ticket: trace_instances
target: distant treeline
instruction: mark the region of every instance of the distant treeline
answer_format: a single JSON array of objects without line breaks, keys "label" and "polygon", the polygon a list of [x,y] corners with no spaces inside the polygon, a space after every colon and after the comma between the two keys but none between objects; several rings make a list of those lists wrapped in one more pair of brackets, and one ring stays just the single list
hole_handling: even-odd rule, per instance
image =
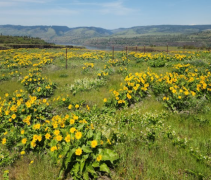
[{"label": "distant treeline", "polygon": [[41,44],[45,45],[46,44],[50,44],[46,42],[40,38],[36,37],[24,36],[12,36],[6,35],[6,36],[1,34],[0,37],[0,44]]},{"label": "distant treeline", "polygon": [[0,37],[0,50],[4,50],[12,48],[12,49],[25,48],[58,48],[62,48],[66,47],[68,48],[72,48],[75,46],[71,46],[55,45],[54,43],[50,43],[46,42],[40,38],[36,37],[24,36],[11,36],[7,35],[5,36],[1,34]]}]

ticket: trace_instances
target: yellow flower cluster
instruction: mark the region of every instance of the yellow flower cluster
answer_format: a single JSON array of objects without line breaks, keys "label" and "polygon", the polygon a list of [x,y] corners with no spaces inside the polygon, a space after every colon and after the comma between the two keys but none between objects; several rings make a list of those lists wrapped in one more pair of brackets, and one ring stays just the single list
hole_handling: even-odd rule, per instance
[{"label": "yellow flower cluster", "polygon": [[[114,102],[115,106],[119,107],[123,106],[127,106],[135,102],[135,101],[139,101],[142,97],[146,96],[148,88],[149,88],[148,77],[149,76],[145,73],[135,73],[135,75],[134,76],[131,72],[129,75],[124,78],[125,83],[120,85],[122,88],[117,91],[115,90],[110,90],[113,92],[114,98]],[[107,99],[104,99],[104,103],[108,104],[107,103]]]},{"label": "yellow flower cluster", "polygon": [[94,67],[94,63],[84,63],[84,66],[82,67],[83,69],[84,70],[88,68],[93,68]]},{"label": "yellow flower cluster", "polygon": [[151,54],[153,53],[138,53],[132,52],[128,55],[130,55],[134,57],[138,60],[139,59],[143,59],[145,61],[152,60],[156,60],[161,59],[159,60],[175,61],[175,60],[177,61],[181,61],[191,59],[195,56],[196,56],[198,55],[194,53],[196,52],[191,52],[188,54],[189,53],[183,54],[181,54],[177,52],[169,54],[163,53]]}]

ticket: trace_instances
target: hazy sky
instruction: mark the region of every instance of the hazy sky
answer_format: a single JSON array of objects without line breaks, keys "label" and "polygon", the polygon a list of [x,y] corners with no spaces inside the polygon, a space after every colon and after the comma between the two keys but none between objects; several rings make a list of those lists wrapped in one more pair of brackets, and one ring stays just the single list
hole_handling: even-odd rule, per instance
[{"label": "hazy sky", "polygon": [[17,25],[24,25],[28,26],[35,25],[62,25],[70,27],[87,26],[91,26],[100,27],[108,29],[114,29],[122,27],[127,27],[151,25],[162,25],[166,24],[175,25],[211,24],[211,0],[91,0],[87,1],[83,0],[0,0],[0,25],[10,24]]}]

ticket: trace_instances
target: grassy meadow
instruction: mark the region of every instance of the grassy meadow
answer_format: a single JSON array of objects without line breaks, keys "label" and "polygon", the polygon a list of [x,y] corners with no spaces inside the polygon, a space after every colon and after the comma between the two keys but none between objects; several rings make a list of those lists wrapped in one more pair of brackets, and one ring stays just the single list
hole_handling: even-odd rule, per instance
[{"label": "grassy meadow", "polygon": [[67,49],[67,54],[65,49],[13,49],[0,51],[0,180],[26,180],[81,179],[112,179],[116,180],[165,179],[185,179],[189,180],[202,179],[207,180],[211,179],[211,51],[172,51],[168,53],[143,53],[116,51],[113,56],[112,51],[104,51],[81,49]]}]

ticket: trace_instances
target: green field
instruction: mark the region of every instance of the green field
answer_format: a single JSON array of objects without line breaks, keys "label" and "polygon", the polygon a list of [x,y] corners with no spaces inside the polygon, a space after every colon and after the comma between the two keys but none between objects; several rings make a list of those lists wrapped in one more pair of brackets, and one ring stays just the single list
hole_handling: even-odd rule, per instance
[{"label": "green field", "polygon": [[116,180],[163,179],[202,179],[207,180],[211,179],[211,53],[207,51],[177,51],[173,48],[170,53],[148,53],[115,51],[114,58],[111,51],[98,51],[82,49],[67,49],[67,54],[65,49],[30,49],[4,50],[0,51],[0,179],[4,180],[11,179],[23,180],[80,179],[112,179]]}]

